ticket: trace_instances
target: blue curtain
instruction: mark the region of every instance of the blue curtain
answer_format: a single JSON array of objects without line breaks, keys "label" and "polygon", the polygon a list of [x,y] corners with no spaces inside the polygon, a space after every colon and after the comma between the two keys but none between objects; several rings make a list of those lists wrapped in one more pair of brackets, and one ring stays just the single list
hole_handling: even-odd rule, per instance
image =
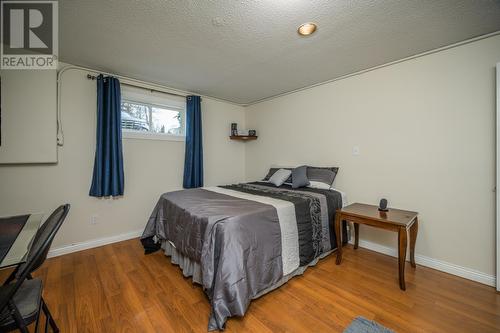
[{"label": "blue curtain", "polygon": [[186,100],[187,104],[186,113],[186,135],[185,158],[183,184],[184,188],[194,188],[203,186],[203,160],[202,137],[202,126],[201,103],[201,96],[187,96]]},{"label": "blue curtain", "polygon": [[122,148],[121,111],[121,98],[120,83],[118,79],[111,77],[104,77],[100,74],[97,78],[97,114],[96,147],[92,183],[90,190],[89,195],[94,197],[117,196],[123,195],[124,191],[124,178]]}]

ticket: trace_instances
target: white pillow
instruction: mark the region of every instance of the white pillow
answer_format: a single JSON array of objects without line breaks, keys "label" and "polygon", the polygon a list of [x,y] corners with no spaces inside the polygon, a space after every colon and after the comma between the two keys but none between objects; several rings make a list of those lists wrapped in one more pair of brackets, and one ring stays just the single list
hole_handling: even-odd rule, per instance
[{"label": "white pillow", "polygon": [[307,187],[320,189],[324,189],[328,190],[331,189],[331,186],[325,183],[316,181],[310,181],[310,183]]},{"label": "white pillow", "polygon": [[269,179],[269,182],[273,184],[278,187],[282,185],[290,176],[292,172],[291,170],[284,169],[280,169],[274,173]]}]

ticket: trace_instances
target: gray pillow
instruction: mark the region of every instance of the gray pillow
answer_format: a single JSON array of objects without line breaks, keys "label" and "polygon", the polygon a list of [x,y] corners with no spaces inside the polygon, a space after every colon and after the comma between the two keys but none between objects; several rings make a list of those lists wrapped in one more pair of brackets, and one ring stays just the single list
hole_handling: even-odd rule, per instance
[{"label": "gray pillow", "polygon": [[[292,170],[292,168],[270,168],[267,174],[264,178],[263,181],[269,181],[269,180],[274,173],[280,169]],[[292,182],[292,177],[290,173],[290,177],[284,182],[291,184]]]},{"label": "gray pillow", "polygon": [[323,183],[331,187],[332,186],[337,173],[339,168],[337,167],[317,167],[307,166],[307,177],[309,181],[314,182],[318,182]]},{"label": "gray pillow", "polygon": [[284,169],[279,169],[269,178],[269,182],[273,184],[278,187],[282,185],[290,176],[292,172],[290,170]]},{"label": "gray pillow", "polygon": [[299,166],[301,167],[294,168],[292,171],[292,188],[298,188],[308,186],[310,183],[307,176],[307,166]]}]

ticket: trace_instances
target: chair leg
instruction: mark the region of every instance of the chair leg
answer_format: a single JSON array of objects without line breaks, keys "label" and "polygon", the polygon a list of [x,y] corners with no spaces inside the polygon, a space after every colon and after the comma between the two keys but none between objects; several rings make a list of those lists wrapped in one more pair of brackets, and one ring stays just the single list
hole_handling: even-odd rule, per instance
[{"label": "chair leg", "polygon": [[29,333],[29,332],[24,321],[24,320],[19,312],[19,311],[12,301],[10,301],[8,306],[10,310],[11,314],[12,314],[20,332],[25,333]]},{"label": "chair leg", "polygon": [[48,317],[49,316],[46,316],[45,323],[44,328],[45,326],[44,331],[44,333],[48,333],[49,328]]},{"label": "chair leg", "polygon": [[38,333],[39,331],[39,326],[40,316],[42,305],[42,300],[41,298],[40,303],[38,307],[38,312],[36,317],[35,326],[35,333]]},{"label": "chair leg", "polygon": [[[53,332],[58,333],[59,331],[59,329],[48,308],[45,302],[42,297],[42,308],[47,318],[51,328],[52,328]],[[46,331],[47,329],[47,324],[46,326]]]}]

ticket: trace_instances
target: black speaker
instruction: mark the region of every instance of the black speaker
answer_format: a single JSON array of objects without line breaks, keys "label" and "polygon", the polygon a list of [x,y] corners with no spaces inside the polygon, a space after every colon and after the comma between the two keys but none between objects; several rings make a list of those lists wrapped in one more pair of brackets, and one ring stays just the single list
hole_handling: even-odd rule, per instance
[{"label": "black speaker", "polygon": [[387,212],[389,209],[387,207],[388,202],[387,199],[383,198],[380,201],[378,210],[380,211]]}]

